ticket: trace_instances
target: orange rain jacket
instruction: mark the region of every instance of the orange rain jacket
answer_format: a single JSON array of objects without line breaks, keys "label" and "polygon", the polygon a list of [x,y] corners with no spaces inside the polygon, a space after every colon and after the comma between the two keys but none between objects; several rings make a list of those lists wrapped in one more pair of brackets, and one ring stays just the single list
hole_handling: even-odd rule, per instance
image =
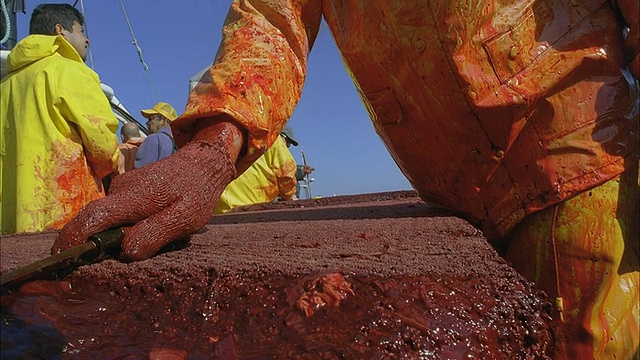
[{"label": "orange rain jacket", "polygon": [[272,143],[291,114],[301,94],[309,51],[324,16],[376,129],[405,175],[426,201],[462,212],[489,237],[505,234],[525,216],[602,183],[621,173],[625,156],[637,152],[638,87],[624,65],[623,30],[613,6],[606,0],[562,1],[551,0],[481,1],[474,6],[462,0],[411,0],[259,0],[234,2],[226,21],[223,40],[214,64],[191,94],[184,114],[171,124],[178,144],[185,144],[192,136],[193,123],[199,118],[227,114],[248,130],[248,150],[236,165],[241,172]]}]

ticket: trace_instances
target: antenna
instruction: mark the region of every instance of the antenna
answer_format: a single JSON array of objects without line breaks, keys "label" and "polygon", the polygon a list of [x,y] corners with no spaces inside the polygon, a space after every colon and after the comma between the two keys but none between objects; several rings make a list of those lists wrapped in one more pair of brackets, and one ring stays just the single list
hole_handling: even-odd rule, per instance
[{"label": "antenna", "polygon": [[[304,178],[306,191],[307,195],[307,199],[311,199],[312,197],[311,189],[310,182],[311,184],[311,179],[309,178],[309,174],[305,174]],[[306,157],[304,150],[302,150],[301,153],[302,158],[304,167],[306,168],[307,164]]]},{"label": "antenna", "polygon": [[[86,22],[86,17],[83,0],[79,0],[80,2],[81,7],[81,11],[83,15],[85,18],[84,30],[87,38],[90,38],[89,33],[87,21]],[[94,63],[93,59],[91,46],[89,45],[88,49],[89,55],[89,59],[91,68],[94,69]],[[74,3],[73,7],[76,7],[78,0],[76,0]]]},{"label": "antenna", "polygon": [[134,33],[133,29],[124,5],[123,0],[119,0],[127,23],[132,37],[132,42],[135,47],[140,61],[144,69],[152,100],[153,104],[157,102],[156,100],[155,91],[151,78],[149,74],[149,68],[143,59],[142,50],[138,44],[137,40]]}]

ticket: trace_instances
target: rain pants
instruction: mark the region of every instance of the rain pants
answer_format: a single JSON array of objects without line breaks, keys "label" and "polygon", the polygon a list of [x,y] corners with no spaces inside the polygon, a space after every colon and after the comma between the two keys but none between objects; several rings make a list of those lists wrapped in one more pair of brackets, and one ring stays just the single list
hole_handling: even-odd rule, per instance
[{"label": "rain pants", "polygon": [[[602,185],[624,173],[626,167],[638,162],[638,85],[626,67],[622,19],[616,6],[605,0],[564,1],[550,0],[481,1],[429,0],[240,0],[233,2],[223,30],[223,40],[211,68],[192,91],[184,114],[171,124],[178,145],[190,141],[196,120],[224,115],[241,124],[248,133],[247,149],[236,164],[239,172],[250,165],[279,134],[301,95],[309,52],[324,17],[377,131],[402,171],[425,201],[457,211],[482,230],[488,238],[510,236],[514,228],[529,216]],[[637,349],[638,337],[591,336],[638,325],[637,261],[630,269],[632,281],[621,283],[614,278],[580,277],[578,283],[569,281],[575,274],[558,272],[557,281],[574,289],[562,292],[560,302],[579,302],[582,309],[591,307],[600,298],[615,294],[608,289],[619,288],[618,315],[609,312],[611,302],[604,302],[606,315],[614,318],[609,326],[599,320],[555,324],[556,337],[574,341],[571,333],[580,328],[581,341],[569,346],[559,346],[554,357],[572,359],[577,352],[597,358],[608,356],[627,357]],[[598,252],[594,244],[587,243],[583,253],[563,252],[555,261],[586,262],[592,252]],[[579,241],[586,228],[576,228],[568,241]],[[608,238],[616,248],[624,247],[627,238]],[[540,266],[553,272],[554,264],[547,261]],[[598,205],[594,203],[581,208],[586,214]],[[637,234],[621,230],[624,235],[637,238]],[[589,231],[600,232],[597,222]]]},{"label": "rain pants", "polygon": [[8,74],[0,84],[0,174],[0,218],[2,233],[29,232],[58,229],[75,216],[82,207],[91,201],[105,196],[101,178],[116,171],[120,154],[116,135],[117,121],[101,88],[98,75],[86,66],[76,50],[62,36],[30,35],[18,43],[12,50],[8,58]]},{"label": "rain pants", "polygon": [[296,162],[288,149],[284,140],[280,135],[266,153],[259,158],[242,174],[227,186],[220,198],[215,210],[216,214],[224,213],[235,207],[259,203],[272,202],[279,196],[284,200],[291,200],[296,194],[296,180],[295,175],[297,168]]}]

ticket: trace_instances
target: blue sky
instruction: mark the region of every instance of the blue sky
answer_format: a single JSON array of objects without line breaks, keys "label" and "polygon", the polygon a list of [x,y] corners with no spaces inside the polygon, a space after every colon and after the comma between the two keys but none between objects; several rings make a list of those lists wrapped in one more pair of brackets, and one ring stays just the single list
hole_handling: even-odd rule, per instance
[{"label": "blue sky", "polygon": [[[305,151],[308,163],[316,168],[312,176],[315,180],[311,186],[313,195],[327,196],[410,189],[410,185],[393,160],[375,131],[351,80],[346,71],[328,28],[324,22],[310,55],[306,82],[301,99],[289,123],[293,128],[301,146],[289,148],[297,162],[301,162],[301,150]],[[188,79],[211,62],[220,42],[222,25],[231,0],[122,0],[144,59],[149,68],[149,75],[155,91],[155,100],[170,102],[181,114],[188,98]],[[142,119],[138,110],[151,107],[154,103],[145,73],[139,59],[119,0],[84,1],[84,10],[94,70],[99,74],[103,82],[114,88],[117,97],[136,118]],[[29,18],[34,7],[40,3],[61,1],[38,1],[26,0],[26,14],[18,14],[18,39],[27,35]],[[77,6],[82,11],[81,2]]]}]

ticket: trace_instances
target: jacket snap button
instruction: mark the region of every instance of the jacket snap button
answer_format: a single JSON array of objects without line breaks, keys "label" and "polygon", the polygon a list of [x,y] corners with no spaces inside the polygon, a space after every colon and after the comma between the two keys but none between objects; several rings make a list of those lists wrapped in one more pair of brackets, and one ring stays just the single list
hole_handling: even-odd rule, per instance
[{"label": "jacket snap button", "polygon": [[426,46],[425,42],[422,40],[420,39],[416,41],[414,45],[416,51],[421,52],[425,50]]},{"label": "jacket snap button", "polygon": [[509,51],[509,59],[511,60],[515,60],[517,57],[519,53],[519,51],[518,47],[514,45],[514,46],[511,47]]}]

